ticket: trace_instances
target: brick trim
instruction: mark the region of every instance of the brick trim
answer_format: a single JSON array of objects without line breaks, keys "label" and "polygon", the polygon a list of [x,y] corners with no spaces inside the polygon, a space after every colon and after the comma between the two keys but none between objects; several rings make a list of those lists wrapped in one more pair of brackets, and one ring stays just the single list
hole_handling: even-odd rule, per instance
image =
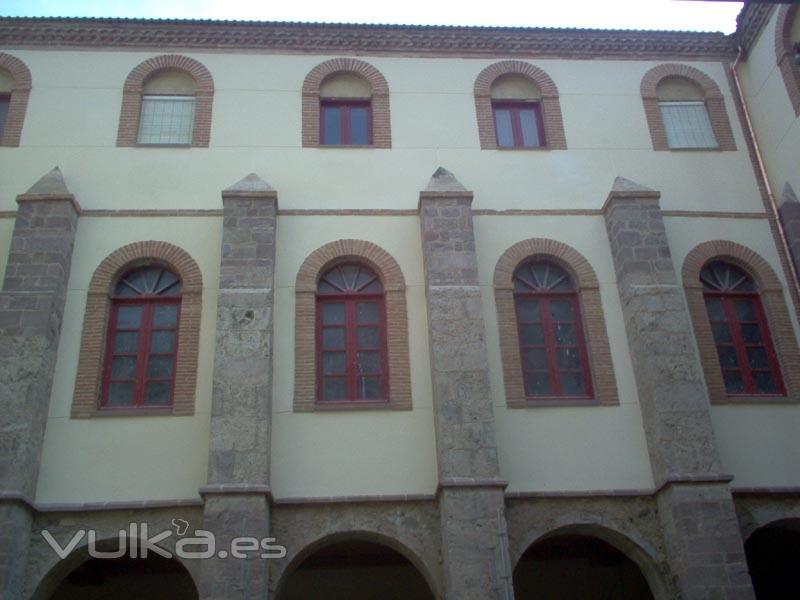
[{"label": "brick trim", "polygon": [[[295,290],[295,374],[294,411],[336,410],[329,406],[321,407],[316,404],[315,319],[317,282],[320,275],[335,263],[354,258],[367,264],[378,274],[384,287],[387,318],[387,337],[389,372],[389,391],[388,408],[396,410],[408,410],[412,408],[405,282],[401,269],[393,257],[382,248],[368,241],[348,239],[344,239],[326,244],[308,256],[298,271]],[[341,407],[350,410],[360,407],[354,404]]]},{"label": "brick trim", "polygon": [[775,48],[777,64],[787,90],[788,95],[796,116],[800,114],[800,66],[795,61],[792,47],[791,32],[792,25],[799,7],[796,3],[779,8],[775,31]]},{"label": "brick trim", "polygon": [[389,89],[386,79],[380,71],[369,63],[352,58],[337,58],[320,63],[308,73],[303,83],[302,94],[302,147],[320,147],[320,89],[325,79],[335,74],[354,73],[364,78],[370,85],[372,92],[371,102],[372,112],[372,148],[391,149],[391,138]]},{"label": "brick trim", "polygon": [[538,405],[534,401],[527,401],[524,389],[518,338],[518,331],[513,293],[513,273],[522,262],[531,258],[540,257],[552,260],[566,269],[573,278],[579,297],[595,396],[595,400],[603,405],[619,405],[619,399],[597,276],[589,263],[575,248],[551,239],[534,238],[518,242],[506,250],[497,262],[494,273],[495,298],[498,322],[500,347],[507,406],[514,409]]},{"label": "brick trim", "polygon": [[557,87],[551,78],[541,69],[529,63],[517,60],[505,60],[490,65],[479,73],[474,85],[474,92],[480,144],[481,149],[497,149],[496,136],[491,104],[491,86],[497,78],[507,75],[519,75],[532,81],[539,89],[542,95],[540,103],[545,133],[546,149],[563,150],[567,148]]},{"label": "brick trim", "polygon": [[758,254],[749,248],[728,240],[714,240],[699,244],[689,252],[683,263],[682,276],[687,302],[711,403],[722,404],[733,402],[774,402],[775,398],[741,397],[729,398],[726,392],[703,296],[703,288],[699,278],[702,267],[711,260],[720,259],[729,261],[748,272],[757,283],[786,388],[788,401],[800,401],[800,351],[784,296],[781,283],[771,266]]},{"label": "brick trim", "polygon": [[734,139],[732,130],[725,106],[724,98],[717,84],[707,75],[698,69],[687,65],[675,63],[668,63],[659,65],[649,70],[644,76],[641,83],[641,93],[646,119],[650,133],[653,149],[657,151],[667,151],[671,150],[668,145],[659,105],[659,101],[656,90],[659,83],[667,77],[681,77],[692,80],[703,90],[705,102],[712,128],[719,146],[718,151],[733,151],[737,149]]},{"label": "brick trim", "polygon": [[[202,277],[199,267],[192,257],[181,248],[162,241],[142,241],[123,246],[104,259],[96,269],[89,285],[86,304],[76,380],[71,411],[71,418],[86,418],[98,415],[97,406],[101,380],[111,290],[116,280],[123,272],[140,264],[160,263],[174,271],[182,280],[182,298],[179,324],[174,397],[171,411],[148,412],[126,411],[124,415],[152,414],[193,415],[194,410],[202,294]],[[114,413],[102,412],[103,417]]]},{"label": "brick trim", "polygon": [[192,77],[196,84],[195,99],[195,111],[191,147],[208,147],[210,142],[210,134],[214,87],[213,78],[207,68],[196,60],[185,56],[169,54],[153,57],[137,65],[129,74],[124,85],[117,140],[117,147],[136,147],[137,141],[144,83],[147,79],[160,71],[169,70],[178,70]]},{"label": "brick trim", "polygon": [[2,138],[0,138],[0,147],[19,147],[20,139],[32,84],[32,78],[29,68],[19,59],[12,55],[0,52],[0,67],[8,72],[14,81],[14,87],[11,94],[7,116]]}]

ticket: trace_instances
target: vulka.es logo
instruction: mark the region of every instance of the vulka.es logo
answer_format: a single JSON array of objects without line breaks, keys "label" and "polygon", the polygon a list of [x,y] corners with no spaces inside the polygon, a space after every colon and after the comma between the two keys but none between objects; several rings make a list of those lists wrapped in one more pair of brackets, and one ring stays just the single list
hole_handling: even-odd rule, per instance
[{"label": "vulka.es logo", "polygon": [[118,531],[116,545],[113,540],[105,539],[98,545],[97,531],[80,529],[62,546],[47,529],[40,533],[47,543],[60,558],[64,559],[72,553],[86,537],[89,557],[101,559],[113,559],[125,556],[146,559],[151,552],[168,559],[174,556],[183,559],[206,559],[214,557],[243,559],[252,558],[272,559],[286,557],[286,547],[275,544],[276,538],[237,537],[232,539],[229,548],[217,549],[214,533],[204,530],[195,530],[193,537],[180,537],[188,532],[189,523],[182,519],[173,519],[172,524],[181,540],[176,540],[174,554],[157,545],[175,534],[170,530],[162,531],[150,536],[148,523],[130,523],[128,529]]}]

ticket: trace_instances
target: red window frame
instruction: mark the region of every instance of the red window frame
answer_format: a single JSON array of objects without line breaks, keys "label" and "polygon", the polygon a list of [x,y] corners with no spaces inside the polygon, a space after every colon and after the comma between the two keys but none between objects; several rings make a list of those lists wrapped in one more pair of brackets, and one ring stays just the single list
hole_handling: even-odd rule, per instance
[{"label": "red window frame", "polygon": [[[337,99],[324,99],[320,101],[320,144],[338,146],[353,145],[360,146],[373,144],[373,130],[372,107],[371,100]],[[352,138],[351,121],[350,112],[352,108],[366,108],[367,130],[367,140],[365,144],[352,142]],[[327,109],[336,108],[340,110],[340,117],[341,139],[338,143],[333,143],[326,140],[325,129]]]},{"label": "red window frame", "polygon": [[[759,293],[755,291],[720,291],[705,289],[704,294],[708,318],[713,331],[714,324],[726,324],[730,333],[731,342],[721,342],[713,339],[719,355],[720,347],[733,347],[736,354],[737,368],[725,368],[720,359],[720,368],[724,377],[725,371],[740,371],[744,390],[740,392],[731,392],[726,390],[727,396],[753,396],[774,397],[785,396],[786,392],[777,356],[772,340],[770,331]],[[770,373],[775,384],[776,392],[758,392],[753,373],[758,371]],[[768,368],[752,368],[748,356],[748,348],[757,348],[762,346],[766,351]],[[755,320],[740,320],[734,304],[744,300],[749,301],[754,308]],[[709,299],[721,300],[725,315],[725,321],[713,320],[708,308]],[[758,325],[761,341],[749,343],[745,341],[742,332],[742,325]]]},{"label": "red window frame", "polygon": [[[139,297],[128,298],[113,298],[109,318],[104,365],[99,408],[103,410],[125,410],[145,408],[149,410],[170,409],[174,401],[176,364],[177,360],[181,296],[171,297],[165,296]],[[110,387],[112,383],[133,383],[133,404],[112,406],[108,406]],[[170,383],[170,393],[169,402],[165,404],[145,404],[145,398],[147,383],[160,381]],[[148,377],[148,365],[150,356],[172,356],[172,368],[170,377]],[[132,378],[112,378],[113,358],[126,356],[135,358],[135,370]],[[174,335],[172,352],[152,352],[150,347],[153,331],[172,331]],[[177,316],[173,326],[154,326],[153,318],[156,307],[164,305],[177,305]],[[120,308],[138,306],[142,308],[140,323],[138,327],[128,327],[122,328],[118,326],[118,315]],[[115,352],[116,335],[121,332],[138,332],[138,344],[135,352]]]},{"label": "red window frame", "polygon": [[[497,148],[541,148],[546,147],[547,143],[540,102],[528,102],[492,100],[492,111],[493,123],[495,130]],[[536,121],[539,140],[539,145],[535,146],[531,145],[525,145],[522,128],[520,112],[524,110],[533,110]],[[497,109],[509,110],[511,114],[511,118],[513,142],[513,146],[501,146],[497,126],[497,120],[496,113]]]},{"label": "red window frame", "polygon": [[5,93],[0,93],[0,104],[5,104],[5,110],[1,112],[2,118],[0,118],[0,138],[2,138],[4,131],[10,108],[11,94]]},{"label": "red window frame", "polygon": [[[316,331],[315,340],[316,376],[316,402],[322,405],[387,404],[389,396],[389,378],[386,309],[384,292],[367,292],[350,291],[342,293],[318,293],[316,299]],[[367,373],[371,377],[380,377],[380,398],[359,398],[358,387],[360,375],[357,355],[359,351],[380,352],[381,369],[379,373]],[[325,374],[323,360],[326,352],[340,353],[345,352],[345,370],[343,375]],[[346,398],[338,399],[324,399],[324,382],[326,377],[344,379],[346,383]],[[344,322],[340,324],[328,324],[323,322],[323,306],[327,304],[342,304],[344,308]],[[357,319],[357,305],[364,302],[377,304],[378,319],[376,323],[359,323]],[[379,346],[359,347],[358,340],[358,327],[378,328],[379,332]],[[323,348],[323,334],[326,329],[344,329],[344,347]],[[358,264],[346,263],[336,267],[351,266],[364,267]]]}]

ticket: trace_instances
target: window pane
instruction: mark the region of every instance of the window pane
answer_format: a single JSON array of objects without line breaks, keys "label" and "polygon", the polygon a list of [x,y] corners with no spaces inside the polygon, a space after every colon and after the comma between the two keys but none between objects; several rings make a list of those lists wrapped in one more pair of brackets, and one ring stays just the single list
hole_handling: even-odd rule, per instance
[{"label": "window pane", "polygon": [[510,110],[506,109],[494,108],[494,114],[497,142],[498,147],[514,147],[513,130]]},{"label": "window pane", "polygon": [[741,327],[742,336],[745,343],[760,343],[762,339],[759,325],[754,323],[755,324],[742,324]]},{"label": "window pane", "polygon": [[381,373],[381,356],[380,352],[357,352],[358,373]]},{"label": "window pane", "polygon": [[133,353],[137,352],[138,346],[138,333],[134,332],[119,332],[115,334],[114,351],[115,354]]},{"label": "window pane", "polygon": [[171,331],[154,331],[151,335],[151,346],[150,351],[156,353],[168,353],[173,351],[174,343],[175,333]]},{"label": "window pane", "polygon": [[721,366],[723,369],[738,368],[738,363],[735,348],[731,346],[719,346],[717,349]]},{"label": "window pane", "polygon": [[683,148],[717,148],[718,144],[713,132],[705,104],[701,102],[661,102],[660,107],[668,144],[670,148],[678,149]]},{"label": "window pane", "polygon": [[166,405],[170,403],[171,387],[171,383],[162,381],[152,381],[147,383],[144,403],[147,405]]},{"label": "window pane", "polygon": [[342,144],[341,115],[341,109],[334,107],[323,107],[322,116],[323,114],[323,138],[322,143],[326,144],[337,145]]},{"label": "window pane", "polygon": [[2,137],[4,130],[5,125],[7,118],[10,101],[10,96],[0,97],[0,137]]},{"label": "window pane", "polygon": [[727,323],[712,323],[712,329],[713,335],[715,342],[720,343],[730,343],[732,339],[730,329]]},{"label": "window pane", "polygon": [[574,320],[574,317],[572,307],[572,303],[570,300],[560,299],[555,299],[550,301],[550,312],[553,319],[559,321],[569,321]]},{"label": "window pane", "polygon": [[109,387],[109,395],[107,403],[110,406],[129,406],[133,405],[133,383],[111,383]]},{"label": "window pane", "polygon": [[378,348],[380,345],[380,332],[379,328],[373,327],[359,327],[357,334],[357,343],[359,348]]},{"label": "window pane", "polygon": [[766,350],[762,347],[752,347],[747,349],[748,362],[751,369],[768,369],[769,365]]},{"label": "window pane", "polygon": [[133,379],[136,365],[136,357],[114,357],[112,361],[111,376],[112,379]]},{"label": "window pane", "polygon": [[120,306],[117,315],[117,328],[138,328],[141,322],[142,306]]},{"label": "window pane", "polygon": [[772,374],[768,371],[753,372],[753,378],[755,383],[756,391],[759,393],[777,393],[777,387]]},{"label": "window pane", "polygon": [[178,305],[160,305],[155,307],[154,311],[153,322],[154,327],[175,327],[177,323],[178,309]]},{"label": "window pane", "polygon": [[530,396],[542,396],[551,394],[551,390],[547,373],[537,372],[530,372],[525,375],[526,383],[526,393]]},{"label": "window pane", "polygon": [[582,374],[579,372],[563,372],[560,373],[561,379],[562,391],[564,395],[573,396],[586,394]]},{"label": "window pane", "polygon": [[559,367],[562,369],[581,369],[581,364],[580,355],[577,347],[566,347],[564,348],[559,348],[558,353]]},{"label": "window pane", "polygon": [[710,321],[726,321],[726,317],[722,301],[718,298],[706,298],[706,305]]},{"label": "window pane", "polygon": [[344,324],[344,304],[338,303],[324,303],[322,306],[322,319],[324,324]]},{"label": "window pane", "polygon": [[148,377],[158,378],[171,377],[172,375],[173,356],[149,356],[147,372]]},{"label": "window pane", "polygon": [[325,377],[323,383],[323,400],[345,400],[347,395],[346,390],[346,381],[342,378],[337,378]]},{"label": "window pane", "polygon": [[381,377],[370,376],[368,377],[360,377],[358,383],[358,398],[366,400],[376,400],[381,399],[382,394],[381,389]]},{"label": "window pane", "polygon": [[538,324],[532,324],[530,325],[523,325],[521,329],[522,331],[522,345],[538,345],[544,343],[544,337],[542,325]]},{"label": "window pane", "polygon": [[363,107],[350,107],[350,129],[351,137],[350,144],[365,145],[369,143],[368,138],[368,110]]},{"label": "window pane", "polygon": [[554,326],[555,339],[557,344],[576,344],[576,332],[574,324],[560,323]]},{"label": "window pane", "polygon": [[723,374],[726,390],[729,393],[744,393],[744,385],[740,371],[734,370],[732,371],[724,371]]},{"label": "window pane", "polygon": [[524,366],[525,370],[547,370],[547,360],[545,348],[534,348],[536,349],[525,350],[524,355]]},{"label": "window pane", "polygon": [[531,299],[520,299],[517,301],[518,315],[519,321],[540,321],[539,302],[540,301]]},{"label": "window pane", "polygon": [[322,347],[325,349],[339,349],[344,348],[345,342],[345,330],[342,328],[325,328],[322,332]]},{"label": "window pane", "polygon": [[357,303],[357,323],[379,323],[379,315],[378,304],[373,302],[374,303]]},{"label": "window pane", "polygon": [[186,96],[143,96],[139,128],[138,144],[190,144],[192,140],[192,132],[194,121],[195,98]]},{"label": "window pane", "polygon": [[523,138],[523,145],[526,147],[537,147],[541,146],[536,115],[534,109],[526,109],[519,112],[519,113]]},{"label": "window pane", "polygon": [[323,352],[323,364],[322,366],[324,374],[340,374],[345,373],[346,367],[346,356],[344,352]]},{"label": "window pane", "polygon": [[734,303],[737,318],[741,321],[756,321],[757,318],[754,303],[750,300],[739,300]]}]

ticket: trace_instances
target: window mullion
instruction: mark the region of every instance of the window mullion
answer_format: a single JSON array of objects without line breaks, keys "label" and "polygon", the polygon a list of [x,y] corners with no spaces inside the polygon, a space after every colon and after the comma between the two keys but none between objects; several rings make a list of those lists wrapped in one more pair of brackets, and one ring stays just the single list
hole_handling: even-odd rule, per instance
[{"label": "window mullion", "polygon": [[551,395],[556,396],[561,396],[561,383],[556,364],[557,359],[555,336],[553,329],[553,324],[550,313],[549,298],[542,294],[540,304],[541,308],[540,316],[543,327],[545,339],[545,349],[547,358],[548,374],[551,390]]},{"label": "window mullion", "polygon": [[349,105],[344,104],[340,106],[341,113],[341,128],[342,144],[350,145],[352,142],[351,128],[350,109]]},{"label": "window mullion", "polygon": [[152,323],[154,308],[154,304],[151,302],[143,303],[142,319],[139,332],[139,344],[137,353],[136,372],[136,376],[134,384],[134,405],[137,406],[144,404],[148,363],[148,353],[152,328]]},{"label": "window mullion", "polygon": [[732,337],[737,358],[746,393],[755,393],[755,386],[747,355],[745,343],[741,335],[741,326],[737,317],[733,303],[733,298],[727,294],[721,297]]},{"label": "window mullion", "polygon": [[522,131],[520,110],[517,106],[510,109],[510,112],[512,128],[512,134],[514,142],[514,147],[524,147],[524,139]]}]

